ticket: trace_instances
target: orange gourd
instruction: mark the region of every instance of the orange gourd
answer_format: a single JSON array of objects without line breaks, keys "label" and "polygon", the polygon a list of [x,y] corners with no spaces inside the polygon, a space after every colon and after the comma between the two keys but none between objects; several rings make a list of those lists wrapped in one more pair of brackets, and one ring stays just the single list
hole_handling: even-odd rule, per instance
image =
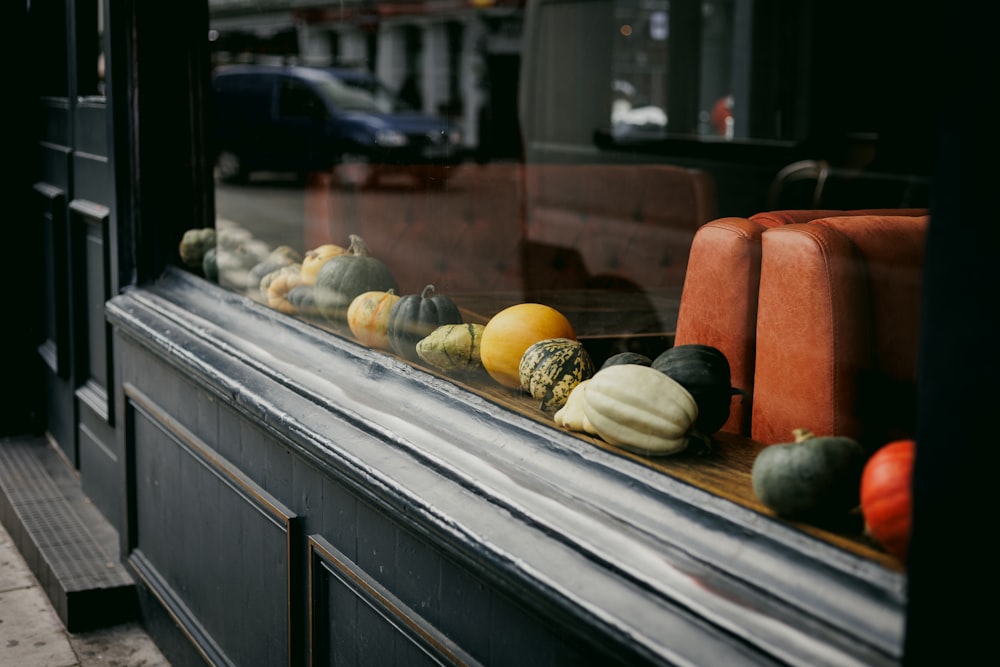
[{"label": "orange gourd", "polygon": [[560,312],[552,307],[536,303],[522,303],[510,306],[495,314],[484,327],[480,347],[480,357],[484,368],[494,380],[504,386],[515,389],[521,389],[519,366],[524,352],[533,344],[545,339],[562,338],[576,340],[574,328],[567,318]]},{"label": "orange gourd", "polygon": [[347,322],[350,330],[357,340],[368,347],[388,351],[392,349],[387,333],[389,316],[393,306],[401,297],[391,290],[385,291],[370,291],[362,293],[353,299],[347,311]]},{"label": "orange gourd", "polygon": [[914,440],[898,440],[887,444],[876,451],[866,463],[861,480],[861,506],[867,532],[889,553],[904,561],[907,556],[911,529],[912,479],[913,462],[916,448]]}]

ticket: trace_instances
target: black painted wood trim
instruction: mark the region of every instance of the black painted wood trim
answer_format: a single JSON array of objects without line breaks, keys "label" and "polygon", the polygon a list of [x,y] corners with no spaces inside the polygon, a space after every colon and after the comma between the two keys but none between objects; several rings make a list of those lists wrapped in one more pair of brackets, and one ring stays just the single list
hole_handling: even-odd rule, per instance
[{"label": "black painted wood trim", "polygon": [[474,667],[481,664],[463,650],[366,573],[320,535],[312,535],[308,537],[309,567],[309,601],[310,664],[318,665],[317,648],[324,646],[325,630],[333,620],[317,613],[317,606],[324,601],[323,569],[362,602],[369,606],[408,640],[418,646],[439,664]]},{"label": "black painted wood trim", "polygon": [[222,650],[214,641],[177,593],[165,582],[160,574],[140,550],[134,550],[127,558],[127,563],[144,586],[208,665],[218,665],[235,667]]},{"label": "black painted wood trim", "polygon": [[139,526],[134,522],[137,493],[134,467],[135,453],[134,417],[136,410],[141,412],[190,456],[197,460],[267,518],[285,534],[286,568],[286,634],[288,647],[287,664],[296,665],[303,651],[298,642],[295,628],[301,593],[294,584],[302,579],[297,569],[300,559],[296,547],[299,542],[299,516],[255,483],[135,386],[127,384],[122,387],[125,420],[124,439],[124,467],[126,471],[129,501],[127,531],[123,541],[128,547],[126,557],[146,584],[191,640],[213,664],[231,664],[176,593],[157,573],[155,568],[142,553],[138,540]]},{"label": "black painted wood trim", "polygon": [[40,205],[38,224],[48,224],[52,248],[44,248],[42,252],[50,252],[53,272],[45,278],[52,281],[53,297],[52,311],[54,316],[52,335],[44,339],[39,347],[39,354],[52,372],[61,379],[69,379],[71,370],[70,330],[70,298],[68,280],[69,245],[65,220],[66,194],[61,188],[45,183],[35,183],[34,190]]},{"label": "black painted wood trim", "polygon": [[[74,199],[69,204],[69,229],[71,248],[70,270],[73,277],[69,280],[72,293],[72,312],[86,314],[82,319],[88,326],[80,328],[74,349],[79,351],[75,359],[76,367],[73,372],[80,385],[76,391],[77,398],[110,425],[114,425],[114,412],[107,385],[99,382],[93,375],[90,354],[90,314],[88,310],[88,286],[87,271],[100,270],[101,280],[101,292],[97,297],[106,302],[111,297],[110,286],[111,261],[108,242],[110,218],[110,209],[103,205],[83,199]],[[104,376],[109,383],[114,376],[110,326],[102,320],[103,338],[99,343],[104,347]],[[91,267],[87,262],[86,244],[89,232],[99,236],[102,250],[100,267]]]}]

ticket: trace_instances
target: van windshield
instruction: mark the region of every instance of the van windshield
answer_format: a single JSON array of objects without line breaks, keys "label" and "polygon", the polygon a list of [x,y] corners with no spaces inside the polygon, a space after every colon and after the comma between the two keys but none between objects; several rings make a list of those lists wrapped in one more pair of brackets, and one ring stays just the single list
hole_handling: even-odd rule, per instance
[{"label": "van windshield", "polygon": [[340,110],[382,113],[389,113],[399,110],[402,105],[389,91],[377,85],[369,86],[356,85],[340,80],[331,78],[318,82],[318,86],[322,94],[326,96]]}]

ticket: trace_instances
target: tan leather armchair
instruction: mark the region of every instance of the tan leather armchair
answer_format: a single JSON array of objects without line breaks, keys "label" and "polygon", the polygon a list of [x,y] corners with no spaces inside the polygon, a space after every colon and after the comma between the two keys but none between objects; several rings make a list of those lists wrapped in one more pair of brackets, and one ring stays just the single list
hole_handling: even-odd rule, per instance
[{"label": "tan leather armchair", "polygon": [[734,396],[729,420],[723,425],[722,430],[750,436],[751,432],[751,405],[753,400],[757,342],[758,293],[761,273],[761,239],[765,230],[833,216],[860,216],[889,214],[907,216],[927,215],[927,209],[873,209],[851,211],[829,210],[789,210],[762,212],[749,217],[727,217],[714,220],[699,228],[692,242],[678,315],[675,344],[699,343],[716,347],[726,355],[731,365],[733,386],[745,391],[751,397]]},{"label": "tan leather armchair", "polygon": [[913,436],[915,428],[916,372],[923,258],[929,216],[857,215],[822,218],[811,222],[771,228],[763,233],[756,329],[756,345],[751,436],[766,444],[791,441],[793,428],[806,427],[818,435],[834,434],[854,437],[874,448],[892,439]]}]

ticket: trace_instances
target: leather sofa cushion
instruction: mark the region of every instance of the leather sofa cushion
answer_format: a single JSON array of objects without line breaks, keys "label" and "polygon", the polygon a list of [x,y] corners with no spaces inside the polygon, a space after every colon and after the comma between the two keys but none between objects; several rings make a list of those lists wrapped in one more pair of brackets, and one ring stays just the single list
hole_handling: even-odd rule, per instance
[{"label": "leather sofa cushion", "polygon": [[773,228],[763,233],[756,333],[757,338],[751,435],[763,443],[790,442],[792,430],[804,426],[817,434],[849,435],[875,447],[888,439],[912,434],[915,427],[915,387],[922,263],[928,216],[866,216],[828,218]]},{"label": "leather sofa cushion", "polygon": [[870,209],[850,211],[809,209],[760,212],[747,218],[729,217],[714,220],[698,229],[692,242],[679,310],[675,340],[675,345],[697,343],[714,346],[726,354],[731,366],[733,385],[752,395],[749,402],[738,396],[734,397],[729,420],[721,427],[724,431],[750,435],[755,371],[757,304],[761,265],[761,237],[767,229],[792,224],[799,224],[830,217],[895,215],[912,216],[927,215],[927,209]]}]

